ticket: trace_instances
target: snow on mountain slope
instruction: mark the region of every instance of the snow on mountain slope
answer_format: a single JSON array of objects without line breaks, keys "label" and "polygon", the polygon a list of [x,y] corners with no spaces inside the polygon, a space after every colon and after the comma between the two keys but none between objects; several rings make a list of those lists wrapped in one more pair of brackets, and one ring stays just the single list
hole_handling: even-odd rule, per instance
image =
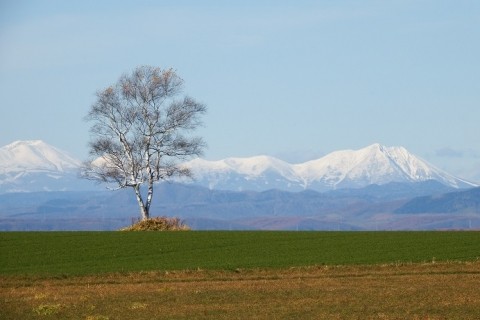
[{"label": "snow on mountain slope", "polygon": [[[311,189],[322,191],[345,188],[358,188],[373,184],[383,185],[392,182],[415,182],[435,180],[453,188],[470,187],[475,185],[451,175],[431,165],[410,153],[404,147],[386,147],[379,144],[374,144],[359,150],[346,150],[333,152],[319,159],[299,164],[293,164],[268,156],[258,156],[247,158],[229,158],[217,161],[209,161],[202,159],[194,159],[185,163],[184,166],[191,169],[196,179],[195,183],[214,189],[239,190],[252,190],[261,191],[271,189],[278,189],[292,191]],[[66,153],[39,140],[18,141],[0,148],[0,192],[54,190],[98,189],[92,182],[79,179],[77,173],[81,162]]]},{"label": "snow on mountain slope", "polygon": [[345,150],[333,152],[319,159],[293,165],[271,157],[262,156],[247,158],[232,158],[216,161],[209,161],[198,159],[193,160],[184,164],[193,171],[198,183],[215,189],[254,190],[264,190],[270,188],[278,188],[288,190],[316,189],[320,191],[343,188],[356,188],[374,184],[382,185],[391,182],[417,182],[431,180],[436,180],[446,185],[457,188],[476,186],[471,183],[455,177],[431,165],[410,153],[404,147],[386,147],[379,144],[374,144],[359,150]]},{"label": "snow on mountain slope", "polygon": [[62,172],[78,168],[80,166],[81,162],[68,155],[68,154],[40,140],[30,140],[28,141],[17,141],[0,148],[0,173],[30,171],[49,171]]},{"label": "snow on mountain slope", "polygon": [[40,140],[31,140],[29,141],[17,141],[0,148],[0,193],[9,192],[55,191],[64,190],[89,190],[96,189],[91,182],[78,179],[77,172],[81,162],[62,151]]},{"label": "snow on mountain slope", "polygon": [[386,147],[379,144],[374,144],[359,150],[344,150],[331,153],[320,159],[307,162],[302,164],[294,165],[296,171],[306,186],[311,184],[320,182],[334,189],[346,186],[349,187],[361,187],[370,184],[383,184],[391,182],[417,182],[429,180],[436,180],[444,184],[454,187],[465,187],[469,183],[453,176],[431,165],[415,156],[402,147]]},{"label": "snow on mountain slope", "polygon": [[194,159],[184,164],[184,165],[192,170],[196,181],[203,185],[205,185],[212,189],[221,189],[244,190],[244,184],[255,186],[253,189],[269,189],[283,186],[276,184],[278,178],[293,180],[297,178],[292,166],[288,163],[272,157],[266,156],[256,156],[248,158],[228,158],[223,160],[213,161],[208,161],[200,158]]},{"label": "snow on mountain slope", "polygon": [[209,161],[197,158],[189,162],[191,166],[196,168],[196,174],[209,173],[212,171],[226,172],[231,171],[251,177],[258,176],[269,170],[272,170],[280,173],[284,176],[293,176],[294,174],[290,164],[281,160],[272,157],[264,156],[254,156],[256,157],[244,158],[229,158],[217,161]]}]

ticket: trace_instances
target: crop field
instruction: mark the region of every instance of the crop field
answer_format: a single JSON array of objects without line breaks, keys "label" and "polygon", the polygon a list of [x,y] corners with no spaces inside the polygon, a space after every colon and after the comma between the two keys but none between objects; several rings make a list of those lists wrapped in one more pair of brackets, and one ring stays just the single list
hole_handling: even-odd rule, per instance
[{"label": "crop field", "polygon": [[277,319],[479,319],[480,310],[480,233],[475,232],[129,232],[16,232],[0,234],[0,319]]},{"label": "crop field", "polygon": [[103,273],[161,270],[193,270],[197,269],[224,270],[259,268],[285,268],[301,266],[369,264],[422,262],[433,261],[471,261],[480,257],[480,232],[256,232],[247,232],[11,232],[0,233],[0,274],[59,275],[83,275]]}]

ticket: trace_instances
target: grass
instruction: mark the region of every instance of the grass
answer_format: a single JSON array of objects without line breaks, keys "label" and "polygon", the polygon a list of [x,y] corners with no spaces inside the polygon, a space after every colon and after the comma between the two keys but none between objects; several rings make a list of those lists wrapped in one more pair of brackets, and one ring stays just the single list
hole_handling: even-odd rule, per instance
[{"label": "grass", "polygon": [[0,236],[0,275],[13,275],[66,276],[119,272],[131,272],[161,270],[193,270],[197,269],[224,270],[263,268],[283,268],[322,265],[363,265],[436,261],[474,261],[480,257],[480,232],[175,232],[2,232]]},{"label": "grass", "polygon": [[0,277],[0,319],[6,319],[168,319],[478,319],[480,307],[480,262],[430,263],[420,264],[391,264],[364,266],[325,266],[279,269],[258,269],[227,271],[207,270],[161,272],[145,272],[82,276],[72,276],[65,278],[40,278],[21,276]]},{"label": "grass", "polygon": [[14,232],[0,234],[0,319],[74,319],[97,320],[126,319],[477,319],[480,308],[480,233],[475,232],[173,232]]}]

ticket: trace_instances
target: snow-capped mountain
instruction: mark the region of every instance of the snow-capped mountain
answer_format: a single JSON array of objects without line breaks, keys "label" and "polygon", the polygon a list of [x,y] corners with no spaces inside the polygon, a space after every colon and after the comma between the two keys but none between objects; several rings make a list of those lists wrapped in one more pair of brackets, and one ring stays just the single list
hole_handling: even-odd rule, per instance
[{"label": "snow-capped mountain", "polygon": [[70,156],[65,152],[58,149],[40,140],[30,140],[28,141],[17,141],[0,148],[0,173],[10,172],[33,171],[56,171],[63,172],[78,168],[81,163],[76,159]]},{"label": "snow-capped mountain", "polygon": [[21,192],[40,191],[63,190],[83,190],[87,188],[91,189],[91,182],[79,181],[77,173],[81,162],[67,153],[52,146],[40,140],[30,140],[28,141],[17,141],[0,148],[0,193],[7,192]]},{"label": "snow-capped mountain", "polygon": [[294,191],[312,189],[321,191],[344,188],[358,188],[373,184],[381,185],[392,182],[418,182],[430,180],[435,180],[454,188],[472,187],[476,185],[469,182],[453,176],[439,169],[415,156],[402,147],[386,147],[379,144],[374,144],[359,150],[346,150],[333,152],[319,159],[299,164],[290,164],[272,157],[262,156],[247,158],[232,158],[216,161],[208,161],[201,159],[194,159],[184,164],[191,169],[196,179],[196,183],[215,189],[248,190],[262,190],[275,188]]},{"label": "snow-capped mountain", "polygon": [[[293,164],[268,156],[259,156],[247,158],[229,158],[217,161],[209,161],[198,158],[182,164],[192,170],[195,178],[194,183],[213,189],[261,191],[271,189],[277,189],[291,191],[299,191],[307,189],[322,191],[346,188],[358,188],[373,184],[383,185],[392,182],[417,182],[434,180],[448,186],[458,188],[471,187],[475,185],[446,173],[411,154],[404,147],[385,147],[378,143],[359,150],[346,150],[333,152],[319,159],[297,164]],[[24,191],[94,190],[100,188],[89,181],[78,178],[78,170],[81,162],[67,153],[39,140],[18,141],[0,148],[0,193]]]}]

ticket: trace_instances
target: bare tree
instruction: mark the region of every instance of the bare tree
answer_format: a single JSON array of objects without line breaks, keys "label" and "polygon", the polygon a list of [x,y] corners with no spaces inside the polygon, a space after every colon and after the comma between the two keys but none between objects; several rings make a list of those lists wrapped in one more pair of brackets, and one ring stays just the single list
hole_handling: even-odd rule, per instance
[{"label": "bare tree", "polygon": [[[200,116],[206,112],[206,106],[187,96],[181,96],[184,81],[171,69],[164,69],[148,66],[137,67],[131,74],[125,74],[113,85],[97,93],[97,99],[91,108],[85,120],[92,122],[89,161],[85,162],[82,172],[83,177],[105,183],[114,184],[117,189],[130,187],[134,190],[143,221],[149,218],[155,182],[175,176],[190,176],[189,170],[180,166],[180,162],[192,156],[200,156],[204,146],[203,139],[191,135],[192,131],[201,125]],[[140,189],[142,185],[146,185],[146,193]]]}]

